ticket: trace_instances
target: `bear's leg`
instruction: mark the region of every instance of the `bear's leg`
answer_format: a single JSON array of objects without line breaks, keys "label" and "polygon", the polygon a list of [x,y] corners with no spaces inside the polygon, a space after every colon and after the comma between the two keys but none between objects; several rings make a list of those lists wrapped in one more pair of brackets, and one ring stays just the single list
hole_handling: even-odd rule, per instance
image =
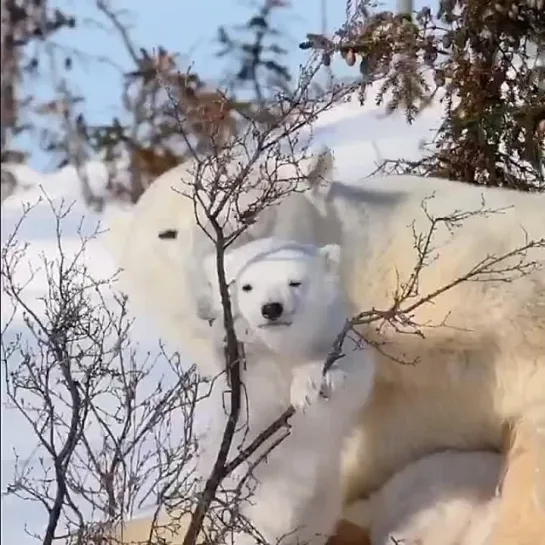
[{"label": "bear's leg", "polygon": [[[342,492],[339,473],[340,463],[339,456],[328,452],[327,445],[321,445],[315,440],[311,442],[309,447],[308,419],[299,414],[293,420],[292,435],[274,449],[269,455],[266,462],[256,466],[254,476],[257,482],[257,488],[251,497],[241,505],[241,514],[268,543],[294,545],[300,542],[312,545],[325,545],[341,515],[342,503]],[[234,545],[243,545],[256,544],[250,534],[237,536]]]},{"label": "bear's leg", "polygon": [[506,445],[507,449],[503,479],[499,486],[500,500],[500,507],[498,519],[494,527],[490,542],[493,545],[545,545],[545,404],[513,422],[507,429]]},{"label": "bear's leg", "polygon": [[[297,543],[307,528],[302,528],[304,521],[304,509],[310,501],[312,491],[306,489],[306,485],[293,474],[288,475],[289,471],[283,471],[282,474],[271,475],[260,482],[253,496],[241,505],[241,513],[251,526],[253,532],[260,534],[267,543],[285,545]],[[249,534],[242,534],[235,539],[235,545],[255,545],[255,539]],[[312,545],[320,545],[325,539],[318,542],[312,541]],[[288,458],[287,463],[291,463]]]}]

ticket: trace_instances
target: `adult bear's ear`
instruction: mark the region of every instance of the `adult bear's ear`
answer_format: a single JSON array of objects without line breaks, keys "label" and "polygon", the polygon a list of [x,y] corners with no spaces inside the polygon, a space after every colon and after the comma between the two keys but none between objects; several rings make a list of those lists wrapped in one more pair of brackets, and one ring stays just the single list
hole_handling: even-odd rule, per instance
[{"label": "adult bear's ear", "polygon": [[333,154],[329,148],[325,147],[314,160],[310,166],[306,179],[307,187],[311,190],[306,195],[322,216],[327,216],[327,205],[332,187],[332,174],[334,166]]},{"label": "adult bear's ear", "polygon": [[313,189],[320,185],[331,181],[331,175],[334,165],[333,155],[331,151],[328,147],[324,147],[310,166],[307,176],[307,184]]},{"label": "adult bear's ear", "polygon": [[320,247],[318,251],[320,255],[324,261],[325,265],[327,271],[336,273],[340,270],[341,254],[341,249],[340,245],[336,244],[328,244]]}]

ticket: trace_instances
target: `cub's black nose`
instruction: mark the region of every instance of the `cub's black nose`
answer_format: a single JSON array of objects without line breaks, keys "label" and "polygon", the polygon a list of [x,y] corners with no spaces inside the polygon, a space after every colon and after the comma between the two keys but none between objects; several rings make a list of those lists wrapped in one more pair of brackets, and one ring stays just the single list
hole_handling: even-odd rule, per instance
[{"label": "cub's black nose", "polygon": [[264,318],[271,320],[275,320],[279,318],[283,312],[283,307],[281,303],[275,302],[264,304],[261,308],[261,312]]}]

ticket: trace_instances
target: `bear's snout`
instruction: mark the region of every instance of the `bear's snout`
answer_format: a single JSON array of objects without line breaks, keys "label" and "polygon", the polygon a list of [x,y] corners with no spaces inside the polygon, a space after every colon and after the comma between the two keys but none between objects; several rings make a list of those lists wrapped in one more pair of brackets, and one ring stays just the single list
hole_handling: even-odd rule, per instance
[{"label": "bear's snout", "polygon": [[273,321],[277,319],[282,315],[283,311],[283,305],[278,302],[265,303],[267,304],[262,305],[261,310],[262,316],[267,319]]}]

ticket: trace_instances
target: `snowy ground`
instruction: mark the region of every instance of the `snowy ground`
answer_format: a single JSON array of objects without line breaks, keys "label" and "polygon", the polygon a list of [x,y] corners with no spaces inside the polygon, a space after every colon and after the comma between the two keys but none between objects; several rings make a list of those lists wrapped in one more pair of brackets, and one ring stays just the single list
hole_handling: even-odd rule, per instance
[{"label": "snowy ground", "polygon": [[[323,114],[316,123],[314,145],[317,149],[325,143],[334,149],[338,179],[349,180],[370,174],[382,159],[414,159],[421,156],[420,145],[422,140],[431,138],[433,129],[438,127],[441,111],[437,108],[429,108],[410,126],[398,115],[385,117],[382,109],[376,108],[371,98],[365,107],[361,107],[357,101],[339,106]],[[68,202],[77,201],[62,226],[62,242],[65,253],[73,254],[80,248],[81,218],[85,216],[82,232],[89,233],[95,228],[98,217],[84,208],[80,201],[74,168],[68,167],[49,175],[39,175],[27,167],[21,167],[24,171],[25,184],[32,187],[8,198],[3,204],[1,212],[1,236],[3,245],[20,219],[24,207],[30,203],[36,204],[19,229],[19,238],[28,243],[27,260],[35,265],[43,254],[53,259],[57,251],[54,216],[47,200],[38,201],[44,190],[57,207],[64,198]],[[35,502],[23,502],[12,496],[2,497],[2,541],[9,544],[25,545],[38,542],[26,534],[25,527],[31,532],[43,533],[45,521],[43,507]],[[3,491],[13,472],[14,452],[24,459],[31,458],[36,442],[28,425],[17,412],[3,408],[1,458],[2,485]],[[114,265],[105,250],[95,241],[88,246],[85,260],[95,276],[106,277],[114,271]],[[47,293],[47,282],[43,273],[38,273],[26,289],[25,296],[28,301],[34,301]],[[137,335],[142,346],[157,346],[151,324],[140,322],[137,326]],[[100,184],[105,175],[103,164],[95,163],[88,167],[94,183]],[[10,334],[25,330],[19,316],[11,325]],[[8,319],[10,310],[3,294],[2,309],[2,322]],[[5,401],[5,385],[2,379],[2,397]],[[28,275],[28,269],[23,268],[21,274]]]}]

